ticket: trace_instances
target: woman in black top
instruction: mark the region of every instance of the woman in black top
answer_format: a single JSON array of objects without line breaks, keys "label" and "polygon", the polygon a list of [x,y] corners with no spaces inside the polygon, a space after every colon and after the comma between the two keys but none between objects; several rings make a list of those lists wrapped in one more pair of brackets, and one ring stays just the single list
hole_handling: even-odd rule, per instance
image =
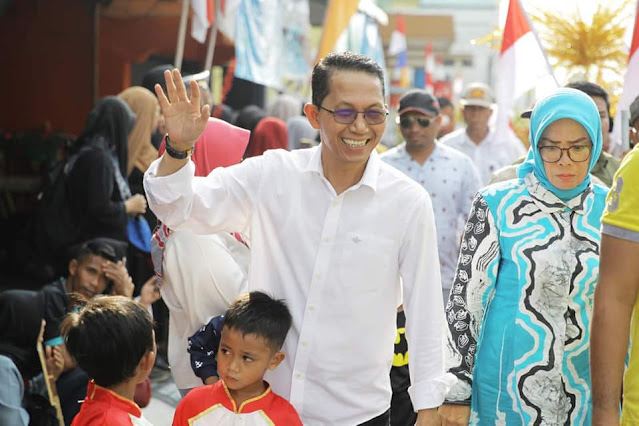
[{"label": "woman in black top", "polygon": [[77,242],[84,241],[97,237],[107,237],[127,242],[126,228],[129,215],[143,214],[146,210],[146,202],[143,195],[137,194],[132,196],[127,182],[128,136],[135,123],[136,117],[126,103],[116,97],[102,98],[88,116],[86,128],[74,146],[74,152],[80,153],[70,175],[70,198],[74,220],[78,227]]}]

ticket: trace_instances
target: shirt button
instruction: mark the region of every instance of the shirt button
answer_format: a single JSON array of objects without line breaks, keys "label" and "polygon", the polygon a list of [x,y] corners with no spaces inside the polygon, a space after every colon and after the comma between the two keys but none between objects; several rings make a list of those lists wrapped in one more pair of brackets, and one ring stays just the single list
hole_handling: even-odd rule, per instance
[{"label": "shirt button", "polygon": [[322,276],[323,275],[319,272],[317,272],[316,275],[317,278],[321,278]]},{"label": "shirt button", "polygon": [[302,378],[302,374],[300,373],[296,373],[295,377],[298,379],[301,379]]},{"label": "shirt button", "polygon": [[315,308],[313,304],[309,305],[309,310],[313,311]]},{"label": "shirt button", "polygon": [[308,344],[308,342],[306,341],[302,341],[302,346],[306,347]]},{"label": "shirt button", "polygon": [[328,243],[332,240],[328,237],[327,237],[322,240],[326,243]]},{"label": "shirt button", "polygon": [[339,203],[339,201],[337,200],[333,201],[332,204],[333,206],[337,206]]}]

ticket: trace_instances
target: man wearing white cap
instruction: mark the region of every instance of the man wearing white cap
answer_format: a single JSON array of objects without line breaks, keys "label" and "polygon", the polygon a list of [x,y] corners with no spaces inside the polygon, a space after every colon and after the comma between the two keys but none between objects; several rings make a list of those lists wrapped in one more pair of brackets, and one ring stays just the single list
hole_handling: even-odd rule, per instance
[{"label": "man wearing white cap", "polygon": [[464,89],[460,102],[464,119],[466,124],[466,128],[457,130],[443,137],[440,142],[464,153],[472,159],[478,169],[482,183],[488,184],[491,173],[502,167],[513,163],[516,159],[525,154],[524,145],[513,134],[511,138],[497,140],[495,130],[490,128],[489,121],[493,112],[492,108],[494,104],[492,90],[486,85],[482,83],[471,83]]}]

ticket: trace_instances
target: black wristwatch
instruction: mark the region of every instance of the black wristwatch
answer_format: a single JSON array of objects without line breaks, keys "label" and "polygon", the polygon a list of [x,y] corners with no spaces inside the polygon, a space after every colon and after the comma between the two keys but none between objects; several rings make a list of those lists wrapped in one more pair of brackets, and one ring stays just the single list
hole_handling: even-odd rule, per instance
[{"label": "black wristwatch", "polygon": [[165,137],[165,145],[166,151],[170,157],[177,159],[184,159],[188,157],[193,154],[194,147],[188,150],[184,151],[178,151],[171,147],[170,143],[170,139],[168,134],[166,134]]}]

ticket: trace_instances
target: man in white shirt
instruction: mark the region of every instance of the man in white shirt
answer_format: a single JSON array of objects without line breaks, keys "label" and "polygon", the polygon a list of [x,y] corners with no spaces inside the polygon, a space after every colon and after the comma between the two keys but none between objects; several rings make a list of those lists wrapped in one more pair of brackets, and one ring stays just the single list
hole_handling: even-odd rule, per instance
[{"label": "man in white shirt", "polygon": [[400,276],[403,282],[403,299],[407,320],[407,336],[411,346],[412,403],[419,412],[417,425],[439,424],[436,409],[443,401],[449,382],[443,368],[443,312],[434,217],[427,192],[400,172],[382,162],[374,150],[384,131],[387,113],[384,101],[383,71],[373,60],[348,52],[330,54],[315,66],[312,78],[313,103],[305,105],[305,113],[313,127],[319,129],[322,142],[318,147],[290,152],[276,149],[232,167],[216,169],[205,178],[195,178],[188,154],[203,128],[209,108],[198,111],[199,93],[194,83],[190,102],[178,71],[166,73],[168,100],[157,85],[156,89],[167,124],[167,152],[149,168],[144,180],[150,206],[161,221],[173,229],[187,229],[204,234],[236,230],[249,232],[252,250],[248,290],[262,289],[287,302],[294,320],[283,349],[287,356],[278,369],[266,376],[275,392],[290,400],[306,425],[388,424],[391,392],[388,374],[391,365],[395,335],[395,317],[400,291]]},{"label": "man in white shirt", "polygon": [[466,127],[452,132],[440,139],[441,143],[456,149],[469,156],[475,164],[479,172],[482,184],[487,185],[493,172],[503,167],[511,164],[518,158],[526,154],[523,144],[510,130],[505,139],[498,139],[495,130],[490,128],[489,123],[493,110],[494,103],[492,91],[488,86],[482,83],[471,83],[463,90],[460,102]]},{"label": "man in white shirt", "polygon": [[384,131],[387,113],[384,103],[383,72],[374,61],[352,53],[339,53],[326,56],[313,70],[313,103],[304,107],[312,127],[319,129],[322,141],[318,147],[290,152],[275,150],[228,168],[218,168],[205,178],[195,178],[187,154],[203,129],[209,107],[198,110],[199,93],[192,83],[193,99],[189,101],[178,71],[167,73],[168,101],[158,86],[157,90],[168,130],[167,152],[149,168],[144,181],[150,205],[161,221],[173,229],[189,229],[203,234],[245,229],[250,235],[252,250],[248,290],[261,289],[287,301],[294,321],[283,348],[287,359],[267,377],[275,392],[291,400],[305,424],[387,424],[391,392],[388,376],[395,337],[395,317],[400,291],[400,276],[403,281],[403,299],[407,320],[407,336],[411,346],[412,402],[419,412],[418,425],[437,424],[436,407],[442,403],[448,384],[443,365],[443,312],[435,226],[430,199],[425,190],[400,172],[382,162],[374,150]]}]

